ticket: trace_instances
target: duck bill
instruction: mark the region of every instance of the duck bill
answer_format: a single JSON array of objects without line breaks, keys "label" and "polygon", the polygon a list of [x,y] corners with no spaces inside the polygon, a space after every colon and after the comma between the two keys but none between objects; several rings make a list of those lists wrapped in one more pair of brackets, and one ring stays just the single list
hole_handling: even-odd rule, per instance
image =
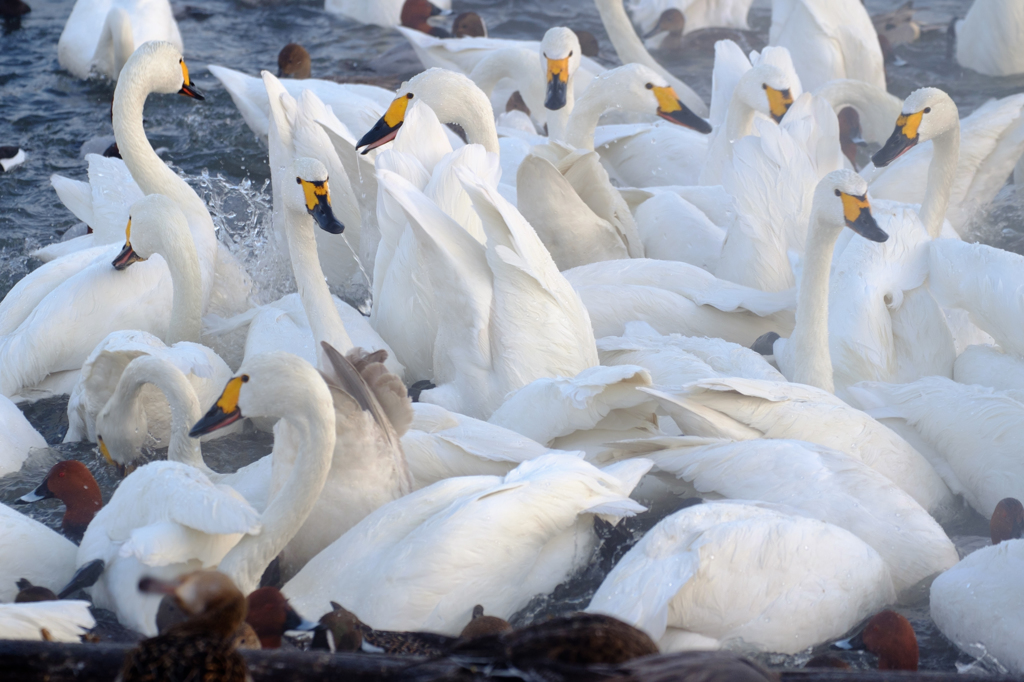
[{"label": "duck bill", "polygon": [[158,594],[165,595],[174,594],[176,589],[180,586],[180,581],[165,581],[150,577],[143,577],[138,584],[138,591],[147,594]]},{"label": "duck bill", "polygon": [[31,492],[24,495],[16,500],[15,504],[21,505],[55,497],[48,487],[48,483],[45,479],[36,489]]},{"label": "duck bill", "polygon": [[239,421],[243,417],[238,406],[239,396],[242,385],[248,381],[248,375],[242,375],[229,380],[217,402],[210,409],[192,428],[189,433],[190,437],[197,438]]},{"label": "duck bill", "polygon": [[204,100],[205,98],[199,90],[192,83],[189,76],[188,68],[183,59],[179,62],[182,70],[183,80],[183,86],[178,92],[182,95],[199,100]]},{"label": "duck bill", "polygon": [[567,106],[567,95],[569,58],[562,59],[547,59],[547,87],[544,107],[550,110],[555,111]]},{"label": "duck bill", "polygon": [[880,150],[872,156],[872,163],[877,167],[887,166],[911,149],[919,140],[918,129],[924,112],[920,112],[916,114],[901,115],[897,120],[894,131]]},{"label": "duck bill", "polygon": [[359,141],[356,146],[357,150],[365,146],[361,154],[365,155],[372,150],[394,140],[403,124],[409,101],[414,96],[410,93],[395,99],[384,114],[375,124]]},{"label": "duck bill", "polygon": [[651,88],[659,104],[657,111],[658,116],[675,124],[683,126],[704,134],[710,133],[713,129],[708,122],[694,113],[679,100],[672,86],[664,87],[655,87]]},{"label": "duck bill", "polygon": [[866,239],[876,242],[885,242],[890,236],[880,228],[870,211],[870,206],[866,195],[860,196],[850,195],[843,193],[842,200],[846,225],[855,232]]},{"label": "duck bill", "polygon": [[446,10],[432,3],[428,3],[430,6],[430,17],[441,16],[447,16],[453,13],[451,10]]},{"label": "duck bill", "polygon": [[284,625],[285,632],[294,631],[311,631],[321,627],[319,623],[310,621],[305,619],[297,613],[294,609],[289,606],[286,612],[286,617]]},{"label": "duck bill", "polygon": [[331,234],[342,234],[345,228],[344,224],[337,220],[333,213],[331,205],[327,181],[314,182],[296,178],[297,182],[302,186],[307,210],[321,229]]},{"label": "duck bill", "polygon": [[776,123],[780,123],[782,119],[788,111],[794,101],[790,89],[778,90],[766,85],[764,86],[769,104],[769,108],[772,118]]},{"label": "duck bill", "polygon": [[137,262],[146,260],[136,253],[129,242],[126,243],[121,251],[112,262],[113,267],[117,270],[123,270],[127,268],[131,265]]}]

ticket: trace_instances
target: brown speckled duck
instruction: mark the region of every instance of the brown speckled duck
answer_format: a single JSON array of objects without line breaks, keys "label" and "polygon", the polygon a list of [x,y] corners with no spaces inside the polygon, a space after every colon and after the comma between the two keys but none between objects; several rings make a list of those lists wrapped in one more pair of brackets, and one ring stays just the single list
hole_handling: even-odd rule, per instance
[{"label": "brown speckled duck", "polygon": [[477,604],[473,610],[471,620],[465,627],[460,634],[460,639],[471,639],[484,636],[501,634],[512,631],[512,626],[504,619],[494,616],[489,616],[484,614],[484,606]]},{"label": "brown speckled duck", "polygon": [[139,590],[148,593],[173,595],[179,608],[188,616],[186,620],[170,627],[165,633],[143,641],[127,654],[119,679],[124,682],[163,682],[169,680],[193,680],[204,682],[245,682],[249,677],[245,661],[236,649],[235,633],[244,622],[247,611],[246,598],[227,576],[216,571],[206,570],[191,573],[171,582],[164,582],[151,578],[140,580]]}]

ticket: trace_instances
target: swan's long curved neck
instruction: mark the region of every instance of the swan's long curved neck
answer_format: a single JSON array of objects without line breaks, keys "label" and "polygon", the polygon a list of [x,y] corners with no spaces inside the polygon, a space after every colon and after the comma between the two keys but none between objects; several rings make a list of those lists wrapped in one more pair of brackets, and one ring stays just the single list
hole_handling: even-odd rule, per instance
[{"label": "swan's long curved neck", "polygon": [[652,57],[635,31],[624,8],[623,0],[595,0],[602,22],[617,53],[623,64],[638,63],[646,66],[663,76],[675,90],[680,99],[697,115],[707,118],[708,108],[701,98],[688,86],[670,73]]},{"label": "swan's long curved neck", "polygon": [[117,76],[130,56],[134,51],[134,41],[130,17],[124,9],[119,7],[114,7],[107,14],[96,50],[93,57],[93,63],[101,73]]},{"label": "swan's long curved neck", "polygon": [[930,237],[935,240],[941,233],[959,160],[960,136],[960,127],[958,123],[933,139],[933,158],[929,167],[926,191],[921,205],[920,218]]},{"label": "swan's long curved neck", "polygon": [[285,221],[289,253],[299,294],[310,325],[316,349],[320,349],[322,341],[326,341],[343,353],[352,348],[353,344],[342,322],[323,274],[318,257],[314,230],[318,228],[307,213],[286,208]]},{"label": "swan's long curved neck", "polygon": [[[601,116],[610,108],[621,106],[621,102],[617,101],[616,92],[603,79],[597,78],[591,84],[581,98],[575,102],[573,109],[566,122],[564,138],[565,142],[576,149],[593,151],[595,132]],[[568,86],[572,88],[572,79]]]},{"label": "swan's long curved neck", "polygon": [[[559,141],[567,140],[567,135],[568,123],[575,108],[574,81],[573,74],[570,74],[567,84],[566,93],[566,103],[561,109],[553,111],[549,110],[547,116],[548,137],[552,140]],[[593,146],[593,131],[590,135],[591,145],[591,149]]]},{"label": "swan's long curved neck", "polygon": [[812,213],[798,295],[795,327],[789,339],[795,364],[792,381],[813,386],[834,393],[833,371],[829,347],[828,324],[828,306],[830,269],[835,244],[841,230],[820,224],[816,214]]},{"label": "swan's long curved neck", "polygon": [[462,127],[466,134],[469,143],[482,145],[488,152],[499,154],[500,150],[492,109],[489,101],[482,91],[470,82],[465,87],[461,82],[457,81],[445,88],[446,92],[424,93],[424,99],[433,110],[442,123],[454,123]]},{"label": "swan's long curved neck", "polygon": [[873,84],[853,79],[834,79],[820,86],[813,94],[826,100],[837,114],[849,106],[858,112],[862,136],[868,141],[883,144],[892,131],[893,121],[900,116],[903,101]]},{"label": "swan's long curved neck", "polygon": [[188,232],[183,233],[170,231],[164,234],[163,244],[160,252],[167,262],[173,285],[173,294],[169,330],[165,343],[169,345],[182,341],[199,342],[201,333],[201,322],[203,307],[203,296],[201,271],[195,246]]},{"label": "swan's long curved neck", "polygon": [[153,356],[145,356],[135,359],[125,370],[119,382],[116,397],[123,414],[130,414],[131,406],[140,404],[138,400],[139,393],[144,385],[151,384],[157,387],[167,399],[171,413],[170,436],[168,460],[192,466],[208,474],[214,473],[206,465],[202,457],[200,441],[189,437],[187,432],[202,416],[201,408],[194,390],[183,373],[169,362]]},{"label": "swan's long curved neck", "polygon": [[203,297],[204,302],[208,299],[213,283],[217,251],[217,243],[212,218],[197,193],[159,158],[148,141],[143,125],[143,113],[145,101],[152,89],[146,79],[145,68],[127,68],[122,70],[114,94],[112,120],[115,138],[126,166],[144,194],[163,194],[176,202],[188,220],[192,237],[198,253],[203,256],[201,262]]},{"label": "swan's long curved neck", "polygon": [[261,577],[267,566],[285,547],[309,516],[326,482],[335,447],[335,422],[333,402],[325,384],[316,377],[319,386],[310,381],[308,390],[280,397],[281,415],[299,436],[299,459],[291,469],[290,475],[280,490],[273,498],[261,517],[262,530],[259,535],[247,535],[220,561],[219,570],[230,576],[245,594],[257,588]]}]

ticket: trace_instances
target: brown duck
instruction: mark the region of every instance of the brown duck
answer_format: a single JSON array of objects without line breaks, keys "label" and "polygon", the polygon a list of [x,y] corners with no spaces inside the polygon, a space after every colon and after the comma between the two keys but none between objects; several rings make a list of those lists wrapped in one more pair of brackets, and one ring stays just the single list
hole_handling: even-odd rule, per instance
[{"label": "brown duck", "polygon": [[319,626],[314,634],[312,648],[333,651],[360,651],[433,657],[443,655],[459,640],[443,635],[426,632],[401,632],[376,630],[364,623],[354,614],[332,600],[331,604],[333,611],[321,617]]}]

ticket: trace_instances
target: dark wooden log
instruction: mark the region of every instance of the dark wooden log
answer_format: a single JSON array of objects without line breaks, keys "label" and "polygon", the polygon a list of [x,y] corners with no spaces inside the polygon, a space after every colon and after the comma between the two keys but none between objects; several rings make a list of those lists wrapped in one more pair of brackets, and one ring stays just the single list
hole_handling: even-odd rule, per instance
[{"label": "dark wooden log", "polygon": [[[244,651],[254,682],[415,682],[459,682],[484,679],[482,672],[466,670],[449,661],[378,655],[311,652],[292,650]],[[120,670],[124,656],[131,646],[123,644],[73,644],[27,641],[0,640],[0,680],[24,682],[106,682],[113,679]],[[1016,682],[1021,679],[1011,676],[971,676],[926,671],[918,673],[861,670],[839,671],[823,670],[777,671],[782,682]]]}]

